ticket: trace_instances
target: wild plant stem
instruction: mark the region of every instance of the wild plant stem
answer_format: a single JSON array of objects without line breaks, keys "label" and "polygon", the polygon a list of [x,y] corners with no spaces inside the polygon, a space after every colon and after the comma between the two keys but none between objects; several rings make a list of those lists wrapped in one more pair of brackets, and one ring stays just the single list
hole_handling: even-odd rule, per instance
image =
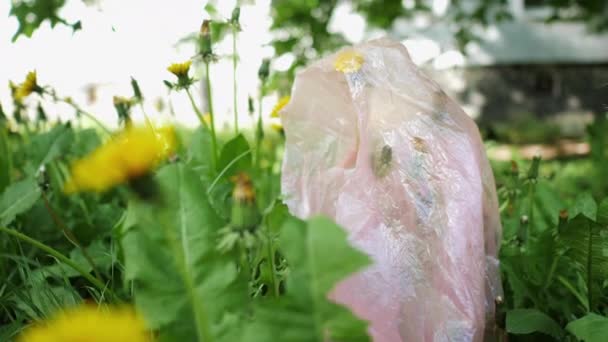
[{"label": "wild plant stem", "polygon": [[237,80],[236,76],[237,68],[237,58],[238,60],[236,41],[237,43],[237,35],[238,33],[237,28],[234,24],[232,27],[232,32],[233,54],[233,96],[234,118],[234,124],[235,136],[239,134],[238,119],[237,94]]},{"label": "wild plant stem", "polygon": [[199,120],[201,124],[202,125],[206,128],[208,129],[207,125],[204,119],[204,117],[202,113],[196,104],[189,88],[186,88],[186,92],[188,96],[193,109]]},{"label": "wild plant stem", "polygon": [[75,270],[79,274],[102,292],[107,292],[116,301],[120,301],[119,297],[110,289],[106,287],[103,283],[84,270],[77,264],[58,251],[47,245],[39,241],[17,231],[16,230],[0,226],[0,231],[26,242],[43,251],[54,257],[58,260]]},{"label": "wild plant stem", "polygon": [[258,119],[256,131],[256,148],[255,163],[256,169],[259,169],[260,164],[261,144],[264,134],[263,127],[262,108],[262,104],[263,92],[261,89],[260,92],[258,102]]},{"label": "wild plant stem", "polygon": [[51,217],[57,227],[64,235],[69,242],[73,244],[76,248],[80,249],[84,257],[87,261],[91,267],[97,279],[102,283],[102,278],[93,260],[89,254],[84,247],[73,233],[65,224],[60,218],[54,210],[51,205],[46,194],[42,191],[42,197],[47,211]]},{"label": "wild plant stem", "polygon": [[272,239],[270,233],[267,228],[267,236],[268,240],[267,255],[268,263],[270,270],[269,269],[271,276],[272,274],[272,283],[273,293],[275,297],[279,297],[279,288],[276,273],[276,269],[273,244],[272,243]]},{"label": "wild plant stem", "polygon": [[71,101],[58,97],[53,88],[49,89],[44,89],[44,93],[50,95],[54,101],[58,102],[62,102],[70,106],[74,109],[79,113],[85,116],[90,119],[100,127],[103,131],[109,135],[113,134],[109,128],[108,128],[92,114],[86,111]]},{"label": "wild plant stem", "polygon": [[73,104],[70,105],[80,113],[90,119],[98,125],[103,131],[109,135],[113,135],[110,129],[108,128],[92,114]]},{"label": "wild plant stem", "polygon": [[214,168],[218,167],[217,166],[218,153],[217,146],[215,126],[214,112],[213,107],[212,92],[210,76],[210,62],[206,61],[205,64],[205,69],[206,87],[208,108],[210,117],[211,140],[213,152],[213,156]]},{"label": "wild plant stem", "polygon": [[587,261],[587,283],[588,311],[593,310],[593,293],[592,282],[593,278],[592,269],[592,260],[593,234],[592,236],[593,230],[593,222],[587,222],[588,228],[588,238]]},{"label": "wild plant stem", "polygon": [[2,130],[1,134],[4,142],[5,152],[4,150],[6,157],[7,155],[7,166],[8,184],[12,183],[12,172],[13,164],[12,153],[10,145],[10,141],[7,133],[5,129],[1,128],[0,129]]},{"label": "wild plant stem", "polygon": [[154,126],[153,126],[151,121],[145,110],[143,103],[140,100],[139,105],[142,112],[147,125],[150,127],[153,132],[155,132]]}]

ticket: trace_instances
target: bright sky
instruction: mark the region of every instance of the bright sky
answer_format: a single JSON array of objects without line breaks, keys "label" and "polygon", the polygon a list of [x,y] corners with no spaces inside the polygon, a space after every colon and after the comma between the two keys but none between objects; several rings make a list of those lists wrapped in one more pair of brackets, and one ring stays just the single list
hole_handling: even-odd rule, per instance
[{"label": "bright sky", "polygon": [[[149,115],[159,117],[153,105],[158,97],[166,98],[167,91],[161,80],[174,78],[165,69],[170,63],[183,61],[194,55],[195,49],[192,44],[175,45],[180,39],[199,30],[202,20],[208,17],[204,10],[205,0],[174,0],[170,1],[148,0],[102,0],[99,5],[88,7],[81,1],[70,1],[62,13],[69,21],[82,20],[84,29],[73,35],[70,28],[61,26],[51,29],[47,23],[33,34],[33,38],[20,37],[15,43],[11,43],[11,38],[17,27],[17,20],[8,17],[10,1],[0,1],[0,48],[3,58],[0,68],[0,100],[7,111],[11,111],[8,79],[20,83],[29,70],[37,70],[39,83],[53,85],[62,96],[70,96],[105,122],[112,125],[116,125],[116,116],[112,103],[113,95],[131,96],[130,75],[137,79],[147,100],[146,109]],[[271,23],[268,13],[270,0],[259,0],[252,6],[243,6],[241,13],[242,32],[239,37],[238,47],[242,54],[238,69],[239,110],[244,124],[248,124],[247,109],[247,95],[257,95],[257,71],[263,57],[270,57],[274,51],[267,45],[271,39],[268,29]],[[221,122],[232,120],[232,63],[227,57],[212,67],[212,75],[214,106]],[[173,103],[181,122],[193,124],[196,120],[185,94],[172,94]],[[223,17],[229,19],[235,0],[220,0],[216,6]],[[93,83],[99,85],[98,98],[94,104],[87,104],[86,87]],[[51,114],[66,118],[74,114],[67,107],[49,107]],[[230,39],[216,46],[216,52],[220,55],[231,54],[232,45]],[[276,98],[267,98],[264,107],[270,109]],[[200,78],[202,69],[195,73]]]}]

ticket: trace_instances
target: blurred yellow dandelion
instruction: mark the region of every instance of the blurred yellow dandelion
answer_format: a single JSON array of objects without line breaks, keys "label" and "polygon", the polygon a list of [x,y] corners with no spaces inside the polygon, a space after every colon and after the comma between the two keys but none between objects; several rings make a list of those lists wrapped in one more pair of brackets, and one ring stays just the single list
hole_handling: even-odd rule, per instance
[{"label": "blurred yellow dandelion", "polygon": [[283,97],[279,99],[279,100],[273,109],[270,116],[275,118],[278,117],[279,117],[280,111],[288,104],[290,100],[290,96],[283,96]]},{"label": "blurred yellow dandelion", "polygon": [[36,71],[30,71],[27,75],[25,81],[18,86],[14,92],[14,96],[17,101],[21,101],[27,97],[34,92],[40,91],[40,88],[37,83],[37,76]]},{"label": "blurred yellow dandelion", "polygon": [[335,70],[345,73],[353,73],[358,71],[362,66],[364,62],[364,57],[359,53],[353,50],[346,50],[338,54],[334,62]]},{"label": "blurred yellow dandelion", "polygon": [[167,127],[154,129],[150,126],[144,127],[128,127],[122,132],[87,156],[73,163],[71,169],[71,178],[64,187],[65,193],[72,193],[82,191],[91,191],[102,192],[126,181],[144,175],[174,151],[176,143],[173,127]]},{"label": "blurred yellow dandelion", "polygon": [[147,331],[145,323],[142,318],[137,315],[134,310],[128,307],[118,308],[100,308],[89,305],[82,306],[64,311],[47,321],[36,324],[29,328],[18,338],[17,342],[61,342],[76,341],[99,342],[152,342],[151,334]]},{"label": "blurred yellow dandelion", "polygon": [[170,65],[167,69],[170,72],[179,78],[186,77],[188,76],[188,74],[190,67],[192,63],[189,59],[188,61],[181,63],[175,63]]}]

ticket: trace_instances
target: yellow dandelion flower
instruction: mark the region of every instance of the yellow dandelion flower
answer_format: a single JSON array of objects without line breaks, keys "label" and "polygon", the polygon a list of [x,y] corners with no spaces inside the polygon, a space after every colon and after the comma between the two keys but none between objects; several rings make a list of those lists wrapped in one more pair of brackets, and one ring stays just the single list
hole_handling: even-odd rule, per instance
[{"label": "yellow dandelion flower", "polygon": [[335,70],[345,73],[353,73],[358,71],[362,66],[364,62],[364,57],[359,53],[353,50],[346,50],[338,54],[334,62]]},{"label": "yellow dandelion flower", "polygon": [[27,329],[18,338],[17,342],[59,342],[76,341],[99,342],[152,342],[151,334],[147,330],[144,321],[130,308],[99,308],[88,304],[83,306],[64,311],[47,321],[35,325]]},{"label": "yellow dandelion flower", "polygon": [[188,77],[188,73],[192,63],[189,59],[188,61],[181,63],[175,63],[170,65],[167,69],[170,72],[179,78]]},{"label": "yellow dandelion flower", "polygon": [[67,194],[82,191],[90,191],[103,192],[130,179],[143,176],[174,151],[176,143],[173,128],[169,127],[154,130],[151,126],[143,127],[131,127],[127,128],[121,133],[86,157],[73,163],[71,170],[72,177],[66,184],[64,190]]},{"label": "yellow dandelion flower", "polygon": [[39,92],[40,88],[37,83],[37,76],[36,71],[30,71],[27,75],[25,81],[18,86],[15,91],[14,96],[17,101],[21,101],[27,97],[34,92]]},{"label": "yellow dandelion flower", "polygon": [[279,99],[279,100],[273,109],[270,116],[275,118],[278,117],[279,117],[280,111],[288,104],[290,100],[290,96],[285,96]]}]

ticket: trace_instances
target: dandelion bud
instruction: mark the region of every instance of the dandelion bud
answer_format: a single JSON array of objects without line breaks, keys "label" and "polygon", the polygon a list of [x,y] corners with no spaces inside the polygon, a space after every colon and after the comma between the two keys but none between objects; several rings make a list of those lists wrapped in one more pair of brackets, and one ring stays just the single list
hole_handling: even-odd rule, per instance
[{"label": "dandelion bud", "polygon": [[517,162],[513,160],[511,160],[511,173],[515,175],[519,173],[519,170]]},{"label": "dandelion bud", "polygon": [[233,189],[232,198],[231,225],[235,228],[242,229],[247,229],[259,224],[260,216],[257,208],[255,190],[252,182],[249,176],[245,173],[240,173],[237,175],[232,177],[231,181],[235,184]]},{"label": "dandelion bud", "polygon": [[270,60],[268,59],[264,59],[258,71],[258,75],[261,81],[263,82],[268,78],[269,74],[270,64]]},{"label": "dandelion bud", "polygon": [[254,114],[254,101],[252,97],[250,96],[248,96],[248,111],[250,116],[253,116]]},{"label": "dandelion bud", "polygon": [[134,97],[137,101],[138,102],[142,102],[143,100],[143,95],[140,88],[138,83],[137,80],[132,77],[131,78],[131,85],[134,93]]},{"label": "dandelion bud", "polygon": [[566,226],[568,221],[569,215],[568,211],[566,209],[562,209],[559,213],[558,226],[558,231],[563,231],[563,228],[564,230]]},{"label": "dandelion bud", "polygon": [[199,37],[199,53],[207,63],[213,58],[212,46],[211,35],[211,30],[210,26],[211,22],[210,20],[204,20],[201,26]]},{"label": "dandelion bud", "polygon": [[232,25],[235,25],[236,27],[240,26],[239,22],[240,14],[240,6],[239,8],[238,6],[233,9],[230,21]]},{"label": "dandelion bud", "polygon": [[37,108],[37,120],[42,122],[46,122],[47,120],[47,116],[45,111],[41,104],[42,103],[38,103]]},{"label": "dandelion bud", "polygon": [[129,124],[131,122],[130,113],[131,108],[132,104],[131,100],[127,98],[118,96],[113,96],[113,103],[118,115],[119,121],[121,123]]}]

